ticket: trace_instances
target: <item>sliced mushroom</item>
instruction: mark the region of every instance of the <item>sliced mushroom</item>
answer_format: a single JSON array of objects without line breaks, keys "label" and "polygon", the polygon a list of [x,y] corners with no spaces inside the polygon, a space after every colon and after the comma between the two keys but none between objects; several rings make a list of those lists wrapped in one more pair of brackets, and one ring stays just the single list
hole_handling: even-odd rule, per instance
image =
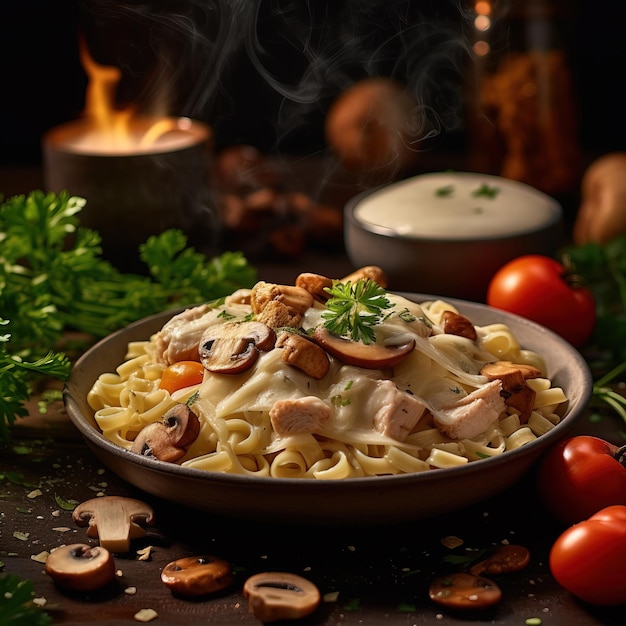
[{"label": "sliced mushroom", "polygon": [[145,537],[146,529],[138,523],[152,524],[154,516],[153,509],[145,503],[139,500],[118,496],[105,496],[86,501],[78,505],[74,510],[72,516],[74,521],[80,526],[88,526],[87,536],[99,539],[100,546],[112,552],[129,552],[131,539]]},{"label": "sliced mushroom", "polygon": [[260,350],[266,351],[273,348],[276,338],[275,332],[264,323],[251,321],[249,322],[231,322],[213,326],[207,329],[201,337],[199,350],[201,362],[206,369],[211,372],[226,374],[238,374],[250,368],[256,360]]},{"label": "sliced mushroom", "polygon": [[322,347],[305,337],[291,332],[285,332],[281,334],[276,343],[276,348],[282,348],[282,361],[287,363],[297,368],[318,381],[325,377],[329,370],[330,366],[330,361],[326,352]]},{"label": "sliced mushroom", "polygon": [[142,429],[135,439],[131,448],[131,452],[145,456],[153,457],[163,461],[175,463],[185,455],[187,448],[197,439],[201,426],[198,417],[186,404],[178,403],[168,410],[161,421],[149,424]]},{"label": "sliced mushroom", "polygon": [[186,557],[169,563],[163,570],[161,574],[161,580],[172,592],[186,596],[200,596],[220,591],[231,585],[233,581],[232,567],[230,563],[220,558],[208,556]]},{"label": "sliced mushroom", "polygon": [[477,341],[477,333],[474,324],[466,317],[458,313],[448,310],[443,312],[441,319],[441,325],[444,333],[464,337],[473,341]]},{"label": "sliced mushroom", "polygon": [[413,339],[403,344],[395,346],[387,346],[379,344],[366,344],[349,340],[332,334],[324,326],[319,326],[314,331],[313,338],[330,354],[344,363],[368,369],[383,369],[395,366],[410,354],[415,348],[415,340]]},{"label": "sliced mushroom", "polygon": [[502,592],[496,583],[484,577],[461,572],[457,572],[437,579],[429,586],[429,597],[438,604],[452,609],[481,609],[498,603],[502,597]]},{"label": "sliced mushroom", "polygon": [[51,577],[56,584],[65,589],[76,591],[91,591],[101,588],[113,581],[115,577],[115,563],[109,551],[101,546],[90,546],[86,544],[71,544],[59,548],[51,552],[46,561],[45,568],[46,573]]},{"label": "sliced mushroom", "polygon": [[483,366],[480,373],[485,376],[491,381],[498,379],[502,382],[503,396],[507,405],[519,411],[521,423],[527,423],[533,410],[536,392],[526,384],[526,379],[542,377],[542,372],[533,366],[522,364],[515,364],[509,361],[497,361]]},{"label": "sliced mushroom", "polygon": [[530,563],[530,553],[528,549],[519,545],[509,544],[500,546],[496,551],[483,560],[477,563],[470,568],[470,573],[478,576],[483,574],[492,575],[515,572],[522,570]]},{"label": "sliced mushroom", "polygon": [[295,574],[279,572],[268,572],[254,575],[246,580],[243,589],[244,598],[248,599],[250,612],[263,622],[271,622],[280,620],[297,619],[310,615],[319,605],[321,598],[318,588],[310,581]]}]

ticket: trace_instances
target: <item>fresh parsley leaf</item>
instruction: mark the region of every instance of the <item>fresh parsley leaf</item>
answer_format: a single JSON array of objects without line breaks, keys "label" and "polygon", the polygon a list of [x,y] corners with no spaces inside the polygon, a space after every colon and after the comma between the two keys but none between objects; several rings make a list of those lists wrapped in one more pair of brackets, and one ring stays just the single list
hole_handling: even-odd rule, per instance
[{"label": "fresh parsley leaf", "polygon": [[[75,330],[97,339],[139,319],[171,308],[215,300],[243,287],[253,287],[257,274],[240,252],[226,252],[210,260],[187,245],[187,239],[181,231],[169,230],[148,239],[139,249],[138,254],[148,267],[149,276],[122,273],[102,257],[101,238],[97,232],[81,227],[78,217],[87,201],[64,192],[57,194],[34,191],[27,195],[19,195],[0,202],[0,302],[1,326],[10,323],[10,332],[0,331],[0,442],[7,441],[9,427],[16,418],[26,416],[24,402],[29,399],[32,379],[41,375],[65,379],[69,372],[69,361],[56,351],[66,331]],[[11,338],[10,354],[6,344]]]},{"label": "fresh parsley leaf", "polygon": [[0,574],[0,624],[14,626],[45,626],[52,623],[52,617],[33,604],[34,586],[31,580],[21,580],[18,576],[11,574]]},{"label": "fresh parsley leaf", "polygon": [[[0,388],[2,392],[0,396],[0,443],[6,443],[10,440],[9,429],[17,417],[24,417],[27,413],[24,403],[31,397],[31,382],[37,375],[48,376],[64,380],[69,376],[71,364],[66,355],[49,351],[42,357],[30,361],[17,354],[10,353],[7,346],[11,338],[11,333],[6,333],[0,336]],[[0,326],[8,325],[8,321],[0,319]]]},{"label": "fresh parsley leaf", "polygon": [[354,341],[361,341],[366,344],[370,344],[376,341],[374,328],[384,316],[386,311],[394,306],[388,299],[386,291],[375,282],[369,279],[360,279],[353,283],[334,283],[332,287],[325,289],[331,297],[326,303],[327,310],[322,313],[325,327],[332,333],[339,336],[346,337]]}]

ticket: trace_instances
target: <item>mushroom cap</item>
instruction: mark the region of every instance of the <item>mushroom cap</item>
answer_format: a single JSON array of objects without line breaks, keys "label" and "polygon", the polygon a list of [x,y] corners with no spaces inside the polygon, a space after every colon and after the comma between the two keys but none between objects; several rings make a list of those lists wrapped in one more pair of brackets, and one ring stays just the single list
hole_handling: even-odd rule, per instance
[{"label": "mushroom cap", "polygon": [[253,321],[245,322],[230,322],[210,326],[202,335],[199,346],[200,359],[205,369],[211,372],[226,374],[238,374],[250,368],[256,360],[260,350],[270,350],[274,345],[276,338],[274,330],[261,322]]},{"label": "mushroom cap", "polygon": [[90,546],[86,544],[71,544],[59,548],[50,553],[45,564],[45,571],[60,587],[77,591],[91,591],[102,587],[111,582],[115,577],[115,563],[109,551],[101,546]]}]

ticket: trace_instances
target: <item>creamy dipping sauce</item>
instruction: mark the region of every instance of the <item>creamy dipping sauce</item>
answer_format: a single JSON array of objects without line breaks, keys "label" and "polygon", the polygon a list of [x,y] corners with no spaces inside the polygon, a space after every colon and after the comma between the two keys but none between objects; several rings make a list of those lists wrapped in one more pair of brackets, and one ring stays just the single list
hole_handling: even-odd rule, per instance
[{"label": "creamy dipping sauce", "polygon": [[354,218],[372,230],[389,230],[398,235],[409,237],[464,240],[469,239],[492,239],[531,232],[557,222],[561,219],[561,207],[553,198],[525,184],[500,177],[473,173],[455,172],[447,172],[421,175],[393,184],[372,193],[361,200],[354,209]]}]

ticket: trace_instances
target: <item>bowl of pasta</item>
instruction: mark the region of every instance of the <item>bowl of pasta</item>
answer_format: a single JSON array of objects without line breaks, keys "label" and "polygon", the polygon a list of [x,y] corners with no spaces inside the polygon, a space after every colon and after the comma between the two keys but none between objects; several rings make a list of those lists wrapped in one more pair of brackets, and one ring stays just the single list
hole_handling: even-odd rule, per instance
[{"label": "bowl of pasta", "polygon": [[583,413],[591,396],[592,378],[583,357],[559,336],[528,320],[472,302],[423,294],[386,291],[384,275],[376,268],[365,268],[338,281],[314,274],[301,274],[292,286],[260,282],[250,290],[239,290],[223,300],[151,316],[116,332],[94,345],[76,362],[63,392],[67,414],[97,458],[124,480],[149,494],[186,506],[226,516],[293,523],[341,525],[390,523],[431,517],[472,505],[510,488],[528,472],[546,448],[565,435]]}]

